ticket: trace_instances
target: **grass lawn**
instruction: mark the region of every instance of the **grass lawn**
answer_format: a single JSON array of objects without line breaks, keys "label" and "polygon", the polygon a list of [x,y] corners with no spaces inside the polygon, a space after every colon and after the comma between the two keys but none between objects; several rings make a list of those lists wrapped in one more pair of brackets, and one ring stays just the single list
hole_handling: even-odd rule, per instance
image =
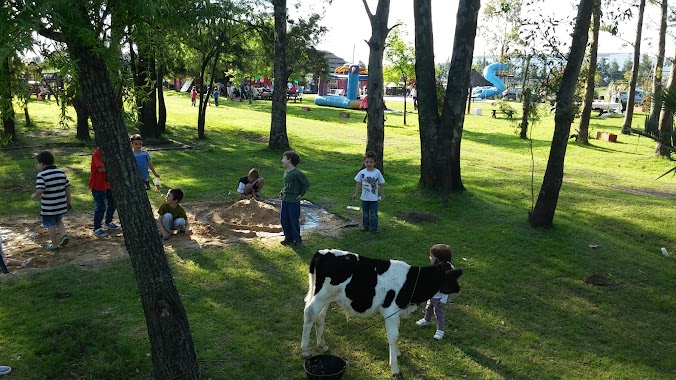
[{"label": "grass lawn", "polygon": [[[460,291],[446,308],[446,338],[433,341],[434,329],[414,326],[419,314],[401,321],[399,366],[407,379],[676,379],[676,280],[675,239],[676,179],[671,175],[655,180],[675,164],[653,157],[653,142],[637,136],[620,135],[622,117],[592,118],[590,134],[601,131],[619,134],[616,144],[593,139],[590,146],[568,145],[564,180],[552,229],[530,229],[527,215],[542,182],[553,131],[553,118],[550,114],[532,129],[532,156],[528,142],[519,139],[515,121],[490,117],[491,103],[475,103],[472,107],[483,108],[483,116],[466,116],[462,145],[462,176],[467,192],[452,195],[445,209],[439,196],[418,186],[420,153],[417,113],[408,113],[406,126],[401,113],[386,113],[385,158],[386,199],[380,203],[380,232],[376,237],[347,228],[338,237],[307,233],[304,245],[296,250],[278,244],[279,239],[246,239],[239,244],[166,251],[188,315],[204,379],[301,379],[305,377],[299,348],[309,259],[318,248],[339,248],[376,258],[404,260],[414,265],[428,265],[428,247],[443,242],[453,246],[453,263],[464,269]],[[0,276],[0,364],[14,367],[11,379],[149,379],[152,373],[145,323],[130,262],[124,258],[105,262],[93,270],[67,264]],[[205,140],[196,140],[197,108],[191,107],[188,94],[167,94],[168,122],[167,138],[198,147],[190,150],[158,150],[150,153],[165,186],[183,188],[186,205],[233,199],[237,180],[255,165],[267,181],[262,197],[273,198],[282,186],[281,152],[267,150],[271,102],[227,102],[208,109]],[[315,106],[308,95],[302,103],[289,103],[287,125],[290,143],[301,155],[300,167],[312,183],[307,199],[342,217],[360,220],[360,213],[345,209],[350,200],[367,137],[362,111],[349,111],[350,118],[337,117],[342,110]],[[19,219],[33,220],[38,231],[39,204],[30,199],[37,167],[33,157],[40,149],[50,149],[72,180],[75,214],[92,215],[94,206],[87,185],[92,146],[75,141],[75,130],[58,127],[58,109],[53,101],[29,104],[33,127],[18,126],[21,147],[0,151],[0,227]],[[349,362],[344,379],[390,378],[383,318],[349,319],[335,307],[328,313],[325,336],[332,352]],[[158,192],[147,193],[155,208],[163,201]],[[388,101],[388,107],[402,111],[402,102]],[[634,114],[634,125],[643,125],[644,114]],[[426,221],[410,218],[413,211],[427,216]],[[672,256],[663,257],[659,247],[666,247]],[[587,284],[599,278],[605,286]]]}]

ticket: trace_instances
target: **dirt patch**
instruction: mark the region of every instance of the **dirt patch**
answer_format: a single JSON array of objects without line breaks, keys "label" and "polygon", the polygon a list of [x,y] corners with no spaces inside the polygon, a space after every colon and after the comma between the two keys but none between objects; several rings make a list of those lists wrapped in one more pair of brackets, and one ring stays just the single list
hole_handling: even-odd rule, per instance
[{"label": "dirt patch", "polygon": [[[33,258],[27,268],[16,266],[9,266],[10,271],[18,273],[22,271],[68,264],[94,269],[104,265],[107,261],[128,256],[124,242],[123,230],[108,230],[109,236],[105,238],[96,238],[91,231],[93,217],[91,213],[67,214],[64,219],[70,240],[68,245],[57,251],[47,251],[46,247],[49,241],[47,230],[41,226],[38,218],[12,221],[4,223],[0,226],[0,235],[3,239],[3,254],[6,259],[24,260]],[[165,249],[178,251],[225,245],[254,240],[252,239],[279,241],[282,234],[279,222],[279,200],[262,201],[242,200],[237,202],[190,203],[183,205],[187,212],[193,232],[192,236],[176,235],[165,241]],[[337,236],[348,223],[342,219],[317,206],[304,202],[302,207],[301,230],[303,234],[319,234],[331,236]]]},{"label": "dirt patch", "polygon": [[407,212],[400,215],[399,218],[407,222],[415,224],[423,222],[434,222],[439,219],[439,215],[423,212]]}]

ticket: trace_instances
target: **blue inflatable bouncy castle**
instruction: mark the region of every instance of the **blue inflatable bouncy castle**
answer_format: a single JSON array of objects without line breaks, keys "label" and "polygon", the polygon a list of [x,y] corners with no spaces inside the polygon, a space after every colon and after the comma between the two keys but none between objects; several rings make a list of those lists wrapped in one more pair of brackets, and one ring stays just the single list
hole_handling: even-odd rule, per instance
[{"label": "blue inflatable bouncy castle", "polygon": [[359,81],[368,79],[368,75],[360,75],[360,66],[353,64],[349,66],[346,74],[339,74],[335,73],[329,74],[329,78],[340,79],[347,79],[347,87],[346,96],[330,94],[326,94],[315,97],[314,102],[316,105],[323,106],[329,106],[341,108],[359,109],[360,102],[357,98],[359,87]]},{"label": "blue inflatable bouncy castle", "polygon": [[481,87],[475,88],[472,94],[472,98],[486,98],[492,96],[501,94],[506,88],[506,86],[502,80],[494,73],[497,71],[506,70],[508,67],[508,65],[504,63],[494,63],[484,68],[483,75],[489,82],[493,84],[493,87]]}]

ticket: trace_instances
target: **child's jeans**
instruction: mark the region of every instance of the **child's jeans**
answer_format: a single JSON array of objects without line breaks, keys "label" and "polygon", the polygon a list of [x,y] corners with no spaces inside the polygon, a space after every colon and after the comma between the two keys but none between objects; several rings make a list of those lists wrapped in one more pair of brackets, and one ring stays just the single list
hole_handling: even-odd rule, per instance
[{"label": "child's jeans", "polygon": [[162,223],[164,228],[167,232],[171,232],[173,230],[185,231],[185,227],[186,221],[184,218],[178,218],[174,219],[173,215],[170,213],[165,213],[162,217]]},{"label": "child's jeans", "polygon": [[437,321],[437,330],[444,331],[445,325],[445,313],[444,308],[445,304],[441,302],[439,298],[433,298],[427,301],[425,312],[425,320],[431,321],[433,312],[436,317]]},{"label": "child's jeans", "polygon": [[292,202],[282,201],[280,216],[280,220],[285,238],[284,241],[290,241],[301,242],[302,240],[300,233],[300,202]]},{"label": "child's jeans", "polygon": [[363,229],[367,230],[378,231],[378,201],[362,201],[363,219],[362,218]]},{"label": "child's jeans", "polygon": [[102,222],[105,214],[105,220],[106,224],[111,223],[113,219],[113,215],[116,209],[116,204],[113,198],[111,190],[107,189],[108,190],[92,190],[92,194],[95,202],[94,221],[94,230],[100,229],[102,226]]}]

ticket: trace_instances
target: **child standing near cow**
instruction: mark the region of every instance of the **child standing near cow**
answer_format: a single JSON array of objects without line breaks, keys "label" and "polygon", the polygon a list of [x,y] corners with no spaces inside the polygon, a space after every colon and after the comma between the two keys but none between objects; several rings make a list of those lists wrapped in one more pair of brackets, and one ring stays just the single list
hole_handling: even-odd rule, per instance
[{"label": "child standing near cow", "polygon": [[[439,292],[434,295],[426,304],[424,317],[416,322],[416,325],[422,327],[430,325],[433,313],[437,320],[437,328],[433,338],[439,340],[443,338],[445,334],[445,312],[444,308],[448,301],[448,294],[441,293]],[[449,269],[453,269],[451,262],[451,256],[452,252],[450,247],[445,244],[435,244],[430,248],[429,257],[432,265],[446,266]]]},{"label": "child standing near cow", "polygon": [[376,234],[378,227],[378,201],[384,199],[384,185],[385,181],[382,174],[375,166],[377,160],[377,156],[375,152],[367,151],[363,158],[364,168],[358,172],[354,179],[356,182],[355,191],[351,199],[354,200],[360,195],[363,214],[361,231],[366,232],[371,231]]},{"label": "child standing near cow", "polygon": [[280,216],[280,220],[284,235],[283,245],[285,245],[302,242],[300,231],[300,201],[309,188],[310,183],[306,176],[296,167],[301,159],[296,151],[288,151],[283,154],[281,162],[285,169],[284,176],[284,188],[280,191],[279,196],[282,201]]}]

